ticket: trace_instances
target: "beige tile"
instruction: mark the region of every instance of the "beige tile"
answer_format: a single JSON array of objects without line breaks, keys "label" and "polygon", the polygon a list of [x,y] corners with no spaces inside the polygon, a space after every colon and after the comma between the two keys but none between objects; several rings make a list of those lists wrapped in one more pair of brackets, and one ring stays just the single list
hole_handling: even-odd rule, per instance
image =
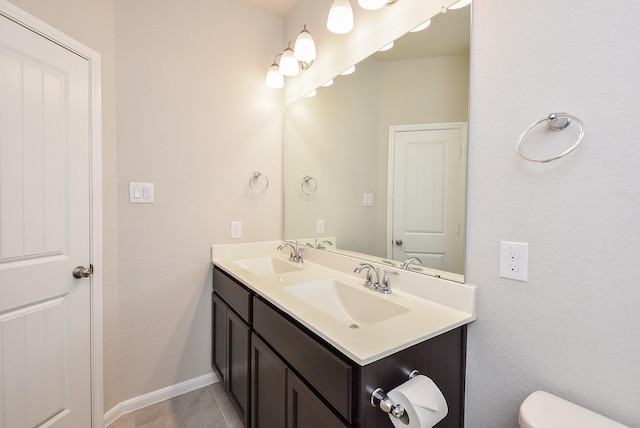
[{"label": "beige tile", "polygon": [[242,427],[243,425],[237,413],[235,408],[231,402],[223,386],[219,383],[213,385],[213,393],[216,400],[221,410],[224,417],[229,428],[235,428]]},{"label": "beige tile", "polygon": [[228,428],[224,421],[224,417],[214,396],[214,385],[205,387],[156,403],[123,415],[111,424],[109,428],[161,427],[174,427],[179,428],[196,427]]},{"label": "beige tile", "polygon": [[215,402],[209,402],[179,411],[170,415],[156,420],[143,425],[138,425],[137,428],[228,428],[221,411]]}]

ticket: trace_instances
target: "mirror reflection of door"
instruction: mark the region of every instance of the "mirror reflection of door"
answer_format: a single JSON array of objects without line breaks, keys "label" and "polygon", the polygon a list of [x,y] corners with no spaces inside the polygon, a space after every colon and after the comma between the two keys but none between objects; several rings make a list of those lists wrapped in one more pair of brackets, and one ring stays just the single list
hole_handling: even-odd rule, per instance
[{"label": "mirror reflection of door", "polygon": [[388,257],[394,260],[405,260],[411,257],[420,258],[423,267],[458,273],[463,271],[463,244],[460,232],[463,211],[461,194],[464,194],[463,154],[465,153],[466,123],[390,126],[389,141],[389,188],[393,190],[389,199],[388,244]]}]

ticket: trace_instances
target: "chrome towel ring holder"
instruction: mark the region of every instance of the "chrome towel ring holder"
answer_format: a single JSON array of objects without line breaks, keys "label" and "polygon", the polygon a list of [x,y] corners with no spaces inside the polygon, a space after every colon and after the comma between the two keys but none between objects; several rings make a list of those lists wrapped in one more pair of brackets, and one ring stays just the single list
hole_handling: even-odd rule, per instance
[{"label": "chrome towel ring holder", "polygon": [[[527,128],[519,137],[516,144],[516,150],[521,157],[531,162],[546,163],[563,157],[575,149],[581,142],[584,136],[584,124],[576,117],[567,113],[551,113],[544,118],[537,121]],[[523,140],[531,130],[543,122],[547,122],[550,129],[554,131],[562,131],[574,122],[579,126],[579,135],[573,145],[561,153],[550,158],[542,159],[537,159],[531,158],[523,154],[521,147]]]},{"label": "chrome towel ring holder", "polygon": [[268,189],[269,185],[269,181],[268,177],[261,172],[257,171],[254,171],[249,180],[249,187],[252,192],[258,194],[264,193]]},{"label": "chrome towel ring holder", "polygon": [[316,192],[318,185],[317,180],[309,175],[305,175],[303,178],[301,185],[301,189],[304,194],[308,195],[312,195]]}]

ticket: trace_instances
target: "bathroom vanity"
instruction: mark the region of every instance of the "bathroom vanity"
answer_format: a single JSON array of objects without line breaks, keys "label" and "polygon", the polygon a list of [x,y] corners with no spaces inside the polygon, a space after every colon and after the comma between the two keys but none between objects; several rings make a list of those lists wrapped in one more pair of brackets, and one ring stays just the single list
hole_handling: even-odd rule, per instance
[{"label": "bathroom vanity", "polygon": [[[388,392],[407,380],[409,372],[416,370],[432,379],[444,394],[450,411],[437,427],[463,427],[466,335],[466,324],[474,319],[475,286],[453,283],[404,272],[392,279],[392,294],[385,295],[363,288],[364,278],[352,273],[359,260],[319,250],[305,250],[306,261],[300,265],[288,260],[289,250],[275,251],[278,242],[213,247],[213,335],[212,364],[246,427],[330,428],[335,427],[379,428],[392,426],[387,414],[370,404],[372,390],[379,387]],[[431,291],[438,299],[452,303],[451,307],[408,293],[416,277],[418,282],[443,281]],[[449,285],[455,290],[448,295],[446,289]]]}]

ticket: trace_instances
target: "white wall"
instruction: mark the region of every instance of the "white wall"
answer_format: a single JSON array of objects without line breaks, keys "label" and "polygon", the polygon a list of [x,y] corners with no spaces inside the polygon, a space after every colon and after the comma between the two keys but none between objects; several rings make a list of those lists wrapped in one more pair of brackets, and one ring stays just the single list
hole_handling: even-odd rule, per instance
[{"label": "white wall", "polygon": [[[637,428],[640,424],[640,341],[635,329],[640,323],[640,289],[637,282],[637,248],[640,243],[640,190],[638,170],[637,118],[640,107],[640,80],[635,76],[640,64],[637,46],[640,3],[629,1],[541,1],[475,0],[474,8],[471,93],[467,259],[466,280],[478,286],[478,319],[469,330],[467,405],[467,426],[474,428],[514,427],[519,403],[532,391],[543,388]],[[547,164],[535,164],[522,160],[514,150],[516,138],[532,123],[554,111],[567,111],[581,118],[587,128],[583,143],[566,158]],[[498,278],[499,240],[529,242],[529,281],[525,283]]]},{"label": "white wall", "polygon": [[[230,243],[230,221],[242,220],[243,241],[274,240],[282,237],[282,94],[265,87],[264,77],[274,51],[280,48],[282,37],[282,20],[236,1],[174,0],[159,2],[151,0],[116,0],[117,106],[118,119],[120,308],[120,343],[121,401],[211,372],[211,305],[210,244]],[[153,182],[156,202],[152,205],[128,204],[128,182]],[[256,169],[268,175],[271,185],[264,194],[257,196],[249,193],[248,180]]]}]

